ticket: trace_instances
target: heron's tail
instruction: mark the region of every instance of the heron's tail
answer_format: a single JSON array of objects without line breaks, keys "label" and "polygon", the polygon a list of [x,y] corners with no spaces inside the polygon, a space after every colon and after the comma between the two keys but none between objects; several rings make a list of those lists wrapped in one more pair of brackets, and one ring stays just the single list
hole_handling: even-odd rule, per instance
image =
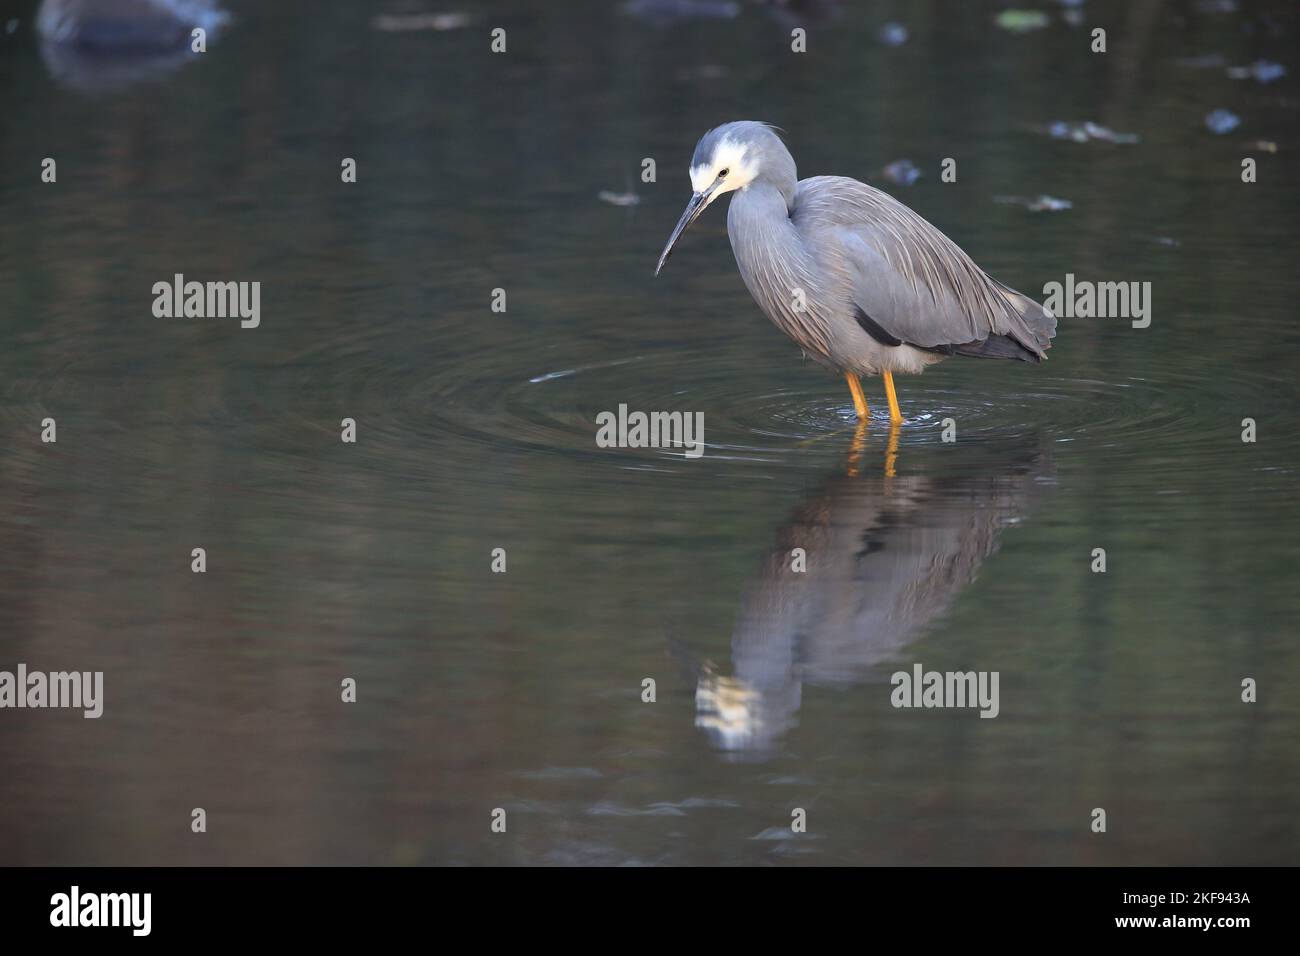
[{"label": "heron's tail", "polygon": [[1046,359],[1045,353],[1051,346],[1051,340],[1056,333],[1057,319],[1048,309],[1026,296],[997,283],[1004,296],[1012,308],[1003,323],[1005,327],[995,330],[995,334],[979,344],[986,347],[979,357],[994,357],[1017,358],[1025,361],[1040,362]]},{"label": "heron's tail", "polygon": [[955,346],[952,350],[954,354],[968,357],[987,358],[1001,358],[1019,360],[1038,364],[1046,358],[1041,353],[1027,347],[1016,338],[1010,335],[993,334],[984,340]]}]

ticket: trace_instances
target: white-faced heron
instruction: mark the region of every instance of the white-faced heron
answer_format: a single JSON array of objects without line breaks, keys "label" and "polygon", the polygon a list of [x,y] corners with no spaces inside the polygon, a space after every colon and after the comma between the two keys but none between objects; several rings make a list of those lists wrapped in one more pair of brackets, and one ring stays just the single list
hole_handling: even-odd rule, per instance
[{"label": "white-faced heron", "polygon": [[893,423],[902,422],[891,374],[916,373],[950,355],[1042,361],[1057,327],[1055,317],[1036,302],[989,277],[959,247],[919,215],[885,193],[851,178],[824,176],[798,180],[794,159],[769,124],[738,120],[709,131],[698,142],[689,171],[694,193],[668,241],[656,268],[657,276],[683,232],[723,193],[736,192],[728,212],[728,232],[742,279],[763,312],[811,358],[846,375],[859,419],[868,414],[859,375],[882,376]]}]

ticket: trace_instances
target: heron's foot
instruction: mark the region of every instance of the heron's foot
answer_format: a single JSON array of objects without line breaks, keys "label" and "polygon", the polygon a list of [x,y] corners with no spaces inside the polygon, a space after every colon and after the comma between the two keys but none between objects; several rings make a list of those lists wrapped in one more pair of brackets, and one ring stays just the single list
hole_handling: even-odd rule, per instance
[{"label": "heron's foot", "polygon": [[869,410],[858,375],[851,372],[845,372],[845,377],[851,391],[857,416],[860,421],[867,421]]},{"label": "heron's foot", "polygon": [[904,421],[899,407],[891,372],[886,371],[882,373],[882,380],[883,380],[890,412],[890,421],[893,426],[899,425]]}]

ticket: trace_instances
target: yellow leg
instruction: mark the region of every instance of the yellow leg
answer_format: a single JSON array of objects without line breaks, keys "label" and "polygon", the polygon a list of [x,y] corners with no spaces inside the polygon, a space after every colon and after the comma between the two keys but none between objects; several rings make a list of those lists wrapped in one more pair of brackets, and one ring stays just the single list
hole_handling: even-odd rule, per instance
[{"label": "yellow leg", "polygon": [[856,412],[859,420],[865,421],[869,413],[867,404],[858,375],[846,371],[845,376],[852,394]]},{"label": "yellow leg", "polygon": [[899,408],[891,372],[886,371],[881,374],[883,380],[890,412],[890,418],[892,423],[897,424],[901,423],[903,419]]}]

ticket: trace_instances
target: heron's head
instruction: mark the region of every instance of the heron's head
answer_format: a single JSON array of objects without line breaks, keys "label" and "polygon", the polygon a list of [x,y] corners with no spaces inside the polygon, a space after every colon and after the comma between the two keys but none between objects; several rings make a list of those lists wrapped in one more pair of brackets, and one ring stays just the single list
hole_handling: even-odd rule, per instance
[{"label": "heron's head", "polygon": [[773,128],[767,124],[753,121],[737,121],[722,125],[706,133],[698,142],[689,170],[693,194],[663,251],[656,268],[656,276],[671,254],[678,239],[712,202],[726,193],[744,189],[760,178],[768,178],[784,192],[792,191],[796,177],[793,160]]}]

